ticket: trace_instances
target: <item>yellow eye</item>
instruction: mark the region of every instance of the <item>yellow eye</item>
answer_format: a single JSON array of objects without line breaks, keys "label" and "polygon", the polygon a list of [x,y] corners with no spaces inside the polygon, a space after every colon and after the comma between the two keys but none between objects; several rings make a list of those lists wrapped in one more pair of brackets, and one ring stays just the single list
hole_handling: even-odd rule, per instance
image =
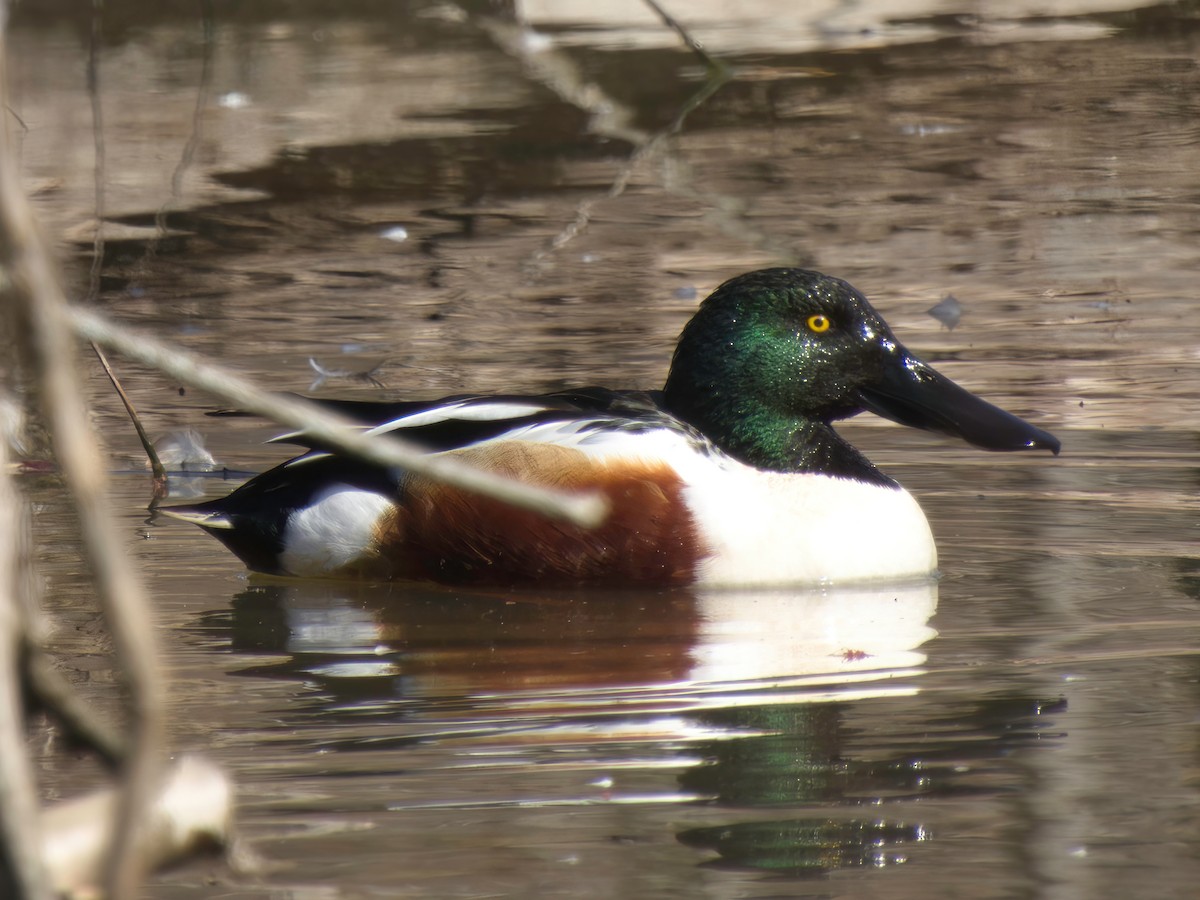
[{"label": "yellow eye", "polygon": [[815,333],[823,333],[829,330],[832,324],[830,319],[826,316],[822,314],[815,314],[808,317],[806,324],[809,329]]}]

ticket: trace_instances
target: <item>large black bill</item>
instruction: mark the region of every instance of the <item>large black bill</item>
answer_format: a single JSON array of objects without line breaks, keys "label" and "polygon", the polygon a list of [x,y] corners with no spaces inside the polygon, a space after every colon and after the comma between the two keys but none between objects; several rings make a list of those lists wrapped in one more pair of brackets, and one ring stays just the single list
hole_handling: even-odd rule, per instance
[{"label": "large black bill", "polygon": [[889,362],[883,376],[877,383],[859,389],[864,409],[903,425],[939,432],[958,437],[982,449],[997,451],[1029,449],[1047,449],[1058,454],[1061,444],[1054,436],[979,398],[901,349]]}]

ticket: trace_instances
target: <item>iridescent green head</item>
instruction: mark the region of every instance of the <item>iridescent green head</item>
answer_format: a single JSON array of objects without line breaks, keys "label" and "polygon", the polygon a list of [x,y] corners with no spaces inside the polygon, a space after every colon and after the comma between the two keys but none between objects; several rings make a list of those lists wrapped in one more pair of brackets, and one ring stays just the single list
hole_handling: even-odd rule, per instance
[{"label": "iridescent green head", "polygon": [[847,282],[805,269],[775,268],[748,273],[725,282],[704,301],[681,335],[664,390],[664,406],[675,415],[700,430],[725,451],[753,466],[782,471],[812,471],[887,482],[872,465],[832,430],[831,423],[867,409],[903,424],[951,434],[990,451],[1043,448],[1058,452],[1058,440],[965,391],[905,350],[866,299]]}]

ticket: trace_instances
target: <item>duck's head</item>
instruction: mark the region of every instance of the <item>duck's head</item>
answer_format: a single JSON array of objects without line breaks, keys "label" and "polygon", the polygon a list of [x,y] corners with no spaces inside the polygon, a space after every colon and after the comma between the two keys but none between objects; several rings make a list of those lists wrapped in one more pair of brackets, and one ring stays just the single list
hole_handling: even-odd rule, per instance
[{"label": "duck's head", "polygon": [[725,451],[751,465],[785,471],[817,471],[861,477],[876,470],[830,429],[830,422],[868,410],[902,424],[956,436],[982,449],[1001,451],[1039,448],[1059,452],[1058,439],[966,391],[907,351],[867,300],[847,282],[800,268],[774,268],[747,273],[727,281],[704,301],[681,335],[664,391],[664,404],[669,411],[700,430]]}]

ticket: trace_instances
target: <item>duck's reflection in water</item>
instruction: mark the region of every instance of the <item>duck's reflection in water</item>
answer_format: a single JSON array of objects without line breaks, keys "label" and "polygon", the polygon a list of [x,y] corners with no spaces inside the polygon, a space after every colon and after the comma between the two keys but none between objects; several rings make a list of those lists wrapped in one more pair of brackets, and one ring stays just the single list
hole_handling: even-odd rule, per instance
[{"label": "duck's reflection in water", "polygon": [[[885,586],[729,592],[482,594],[413,586],[262,582],[235,596],[231,610],[206,615],[205,626],[247,660],[243,674],[302,682],[294,713],[282,713],[290,734],[311,747],[330,752],[387,754],[403,769],[406,750],[420,745],[432,796],[386,806],[389,811],[450,805],[539,805],[544,799],[494,794],[501,770],[528,778],[574,766],[591,779],[597,770],[618,773],[610,790],[553,804],[687,804],[675,832],[681,843],[715,853],[710,863],[798,877],[850,866],[885,866],[902,863],[935,832],[908,801],[993,790],[993,781],[976,782],[975,760],[1003,758],[1012,744],[1033,739],[1046,746],[1046,715],[1058,707],[1029,697],[1007,697],[948,709],[918,696],[938,596],[935,582]],[[476,801],[439,798],[435,772],[478,770],[481,751],[490,761],[485,791]],[[622,792],[622,786],[649,777],[658,788],[648,793]]]},{"label": "duck's reflection in water", "polygon": [[898,676],[916,675],[925,659],[919,648],[937,633],[928,625],[937,603],[936,583],[925,581],[885,586],[771,590],[644,593],[640,592],[468,593],[432,587],[293,582],[256,584],[233,598],[232,614],[210,613],[208,623],[229,630],[234,650],[284,656],[245,671],[275,677],[297,677],[319,684],[332,712],[358,700],[491,697],[514,693],[513,700],[549,690],[583,695],[597,691],[691,696],[702,706],[745,703],[754,694],[787,686],[837,689],[839,700],[878,690],[893,690]]}]

